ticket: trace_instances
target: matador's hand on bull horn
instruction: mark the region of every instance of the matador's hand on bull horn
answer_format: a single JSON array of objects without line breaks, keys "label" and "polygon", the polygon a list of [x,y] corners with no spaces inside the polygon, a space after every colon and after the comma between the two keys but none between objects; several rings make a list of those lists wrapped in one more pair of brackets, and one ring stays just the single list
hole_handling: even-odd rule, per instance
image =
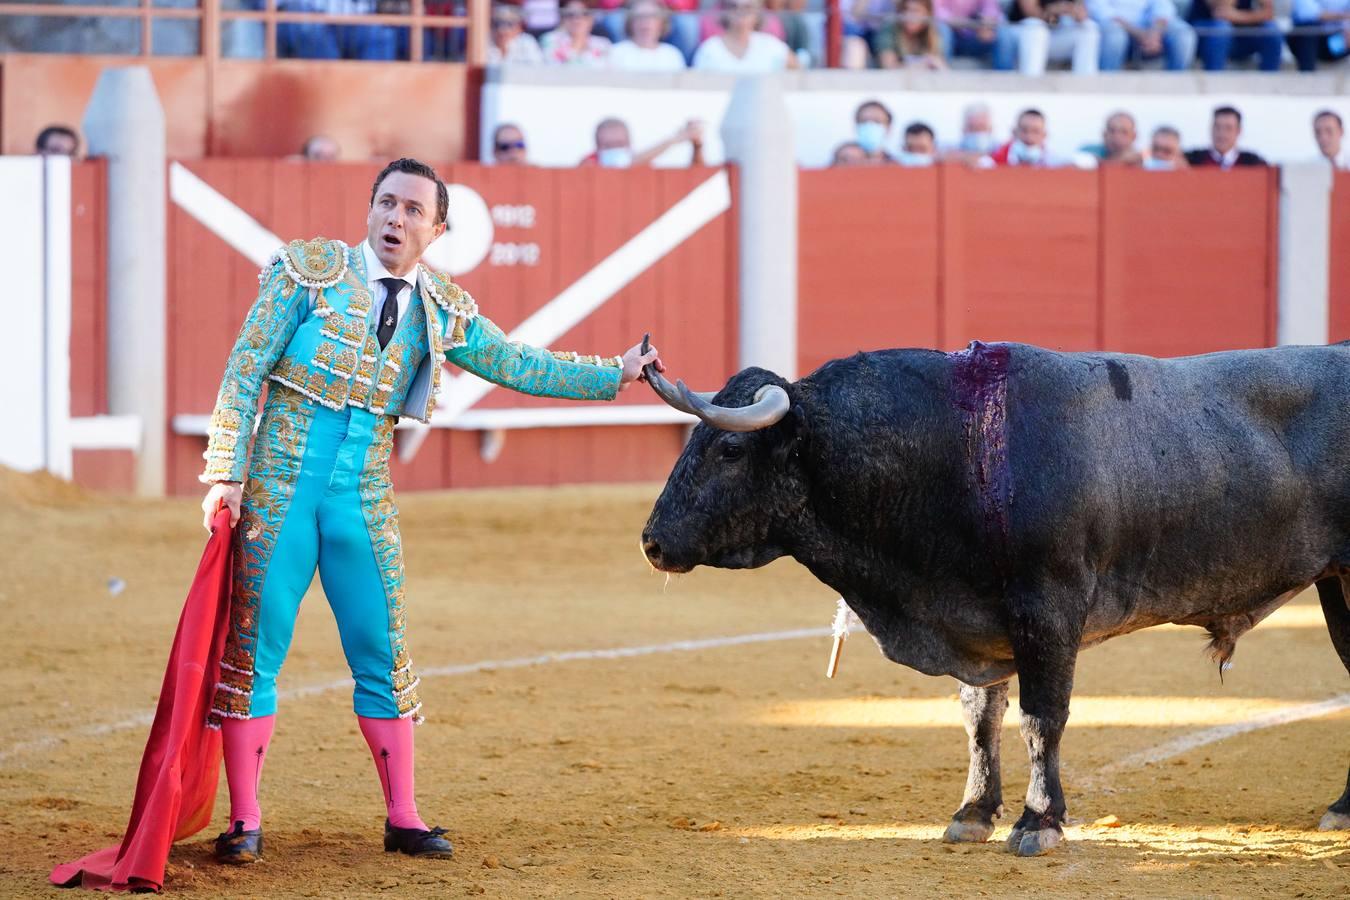
[{"label": "matador's hand on bull horn", "polygon": [[654,367],[657,372],[665,372],[665,367],[659,356],[658,350],[650,344],[649,334],[644,334],[643,341],[626,351],[622,358],[623,367],[619,391],[626,390],[630,384],[637,380],[646,380],[646,374],[649,367]]}]

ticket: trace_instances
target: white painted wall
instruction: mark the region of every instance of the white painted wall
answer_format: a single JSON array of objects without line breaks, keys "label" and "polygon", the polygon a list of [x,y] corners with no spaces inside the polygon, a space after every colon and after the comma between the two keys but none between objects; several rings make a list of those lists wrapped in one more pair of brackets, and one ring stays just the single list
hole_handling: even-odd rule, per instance
[{"label": "white painted wall", "polygon": [[[943,73],[814,71],[782,76],[800,165],[824,166],[838,143],[851,139],[854,108],[865,99],[878,98],[892,109],[897,121],[888,146],[896,150],[905,124],[920,119],[934,128],[941,143],[954,142],[959,135],[963,107],[979,99],[991,105],[997,135],[1007,135],[1017,111],[1035,105],[1047,114],[1052,152],[1069,157],[1080,145],[1098,141],[1105,117],[1119,108],[1132,112],[1139,122],[1142,142],[1153,127],[1167,123],[1181,130],[1185,147],[1207,145],[1212,108],[1229,103],[1245,114],[1243,146],[1277,162],[1297,162],[1316,157],[1310,122],[1315,111],[1330,107],[1350,121],[1350,81],[1345,74],[1175,73],[1115,73],[1085,78],[1057,72],[1037,79],[992,72],[951,71]],[[491,132],[498,123],[511,121],[524,127],[532,163],[547,166],[572,166],[593,149],[593,128],[602,119],[614,115],[628,121],[635,148],[640,150],[666,137],[690,117],[707,121],[705,156],[709,163],[722,163],[724,155],[717,129],[729,103],[732,78],[699,72],[662,75],[566,72],[515,67],[491,72],[484,87],[482,159],[491,160]],[[683,147],[669,151],[657,163],[661,165],[687,165],[689,150]]]},{"label": "white painted wall", "polygon": [[2,307],[6,322],[6,352],[0,355],[0,412],[4,417],[4,427],[0,429],[0,464],[29,472],[47,466],[45,351],[46,339],[44,276],[43,181],[42,159],[35,157],[0,157],[0,242],[0,270],[5,273],[5,301]]}]

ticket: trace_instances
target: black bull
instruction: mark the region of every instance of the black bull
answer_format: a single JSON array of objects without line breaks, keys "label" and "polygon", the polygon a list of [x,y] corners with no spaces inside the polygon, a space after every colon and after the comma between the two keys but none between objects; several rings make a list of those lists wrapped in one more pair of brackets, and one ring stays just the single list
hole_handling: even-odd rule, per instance
[{"label": "black bull", "polygon": [[[958,679],[971,754],[965,797],[945,835],[948,840],[987,840],[1002,809],[998,742],[1011,676],[1020,678],[1021,729],[1033,767],[1024,807],[1008,845],[1021,856],[1042,853],[1061,842],[1065,807],[1058,766],[1078,651],[1112,637],[1166,622],[1208,628],[1215,661],[1226,663],[1238,637],[1305,587],[1316,583],[1335,650],[1350,670],[1350,346],[1278,348],[1171,359],[1104,353],[1059,353],[1021,344],[975,345],[957,354],[915,349],[872,352],[834,361],[791,385],[765,369],[742,370],[711,400],[647,374],[665,400],[702,417],[643,529],[643,547],[653,565],[679,573],[701,565],[745,569],[790,555],[843,596],[891,661]],[[1345,792],[1327,811],[1321,828],[1350,828],[1350,777]]]}]

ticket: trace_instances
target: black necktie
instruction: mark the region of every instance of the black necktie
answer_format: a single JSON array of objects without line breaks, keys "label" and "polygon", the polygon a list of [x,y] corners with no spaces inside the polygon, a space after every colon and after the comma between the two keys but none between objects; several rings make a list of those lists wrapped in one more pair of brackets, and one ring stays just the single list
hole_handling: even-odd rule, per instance
[{"label": "black necktie", "polygon": [[407,285],[406,281],[400,278],[392,277],[377,279],[386,287],[386,295],[380,314],[380,319],[377,330],[377,338],[382,350],[386,347],[394,332],[398,317],[397,299],[400,291]]}]

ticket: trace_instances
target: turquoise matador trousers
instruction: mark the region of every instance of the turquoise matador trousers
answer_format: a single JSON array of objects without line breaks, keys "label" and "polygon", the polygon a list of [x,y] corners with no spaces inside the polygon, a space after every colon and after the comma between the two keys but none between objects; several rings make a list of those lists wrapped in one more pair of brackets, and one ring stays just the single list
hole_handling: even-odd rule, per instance
[{"label": "turquoise matador trousers", "polygon": [[296,392],[275,384],[267,399],[251,459],[236,537],[235,597],[232,606],[233,624],[224,656],[215,713],[226,718],[255,718],[276,713],[276,680],[291,643],[298,608],[317,571],[338,626],[342,645],[355,685],[353,703],[356,715],[371,718],[416,717],[421,706],[404,639],[404,566],[388,467],[395,418],[350,406],[338,412],[309,402]]}]

